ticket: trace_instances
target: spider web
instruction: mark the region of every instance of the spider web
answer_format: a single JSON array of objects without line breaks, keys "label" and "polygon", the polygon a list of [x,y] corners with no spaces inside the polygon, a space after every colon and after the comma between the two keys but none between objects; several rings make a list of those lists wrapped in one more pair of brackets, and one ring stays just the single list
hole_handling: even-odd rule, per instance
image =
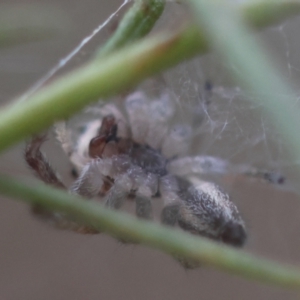
[{"label": "spider web", "polygon": [[[180,65],[164,74],[164,79],[167,85],[175,96],[181,116],[188,120],[193,119],[193,114],[199,112],[198,120],[202,120],[201,124],[194,124],[194,132],[198,137],[198,141],[193,149],[194,153],[217,156],[236,164],[247,164],[261,169],[279,172],[285,176],[287,180],[284,186],[277,187],[287,191],[299,192],[296,173],[297,161],[292,161],[289,157],[287,149],[282,137],[275,129],[272,123],[263,112],[263,103],[259,104],[251,99],[257,96],[247,93],[230,78],[230,69],[236,69],[233,63],[220,60],[217,54],[211,53]],[[292,93],[286,97],[298,111],[299,107],[299,87],[295,86],[299,79],[299,62],[298,55],[300,45],[294,37],[299,26],[300,18],[294,18],[282,24],[268,28],[257,34],[265,44],[266,48],[274,63],[289,83],[295,87],[296,95]],[[173,4],[173,10],[177,10],[183,9]],[[176,14],[170,9],[170,14]]]},{"label": "spider web", "polygon": [[[168,90],[177,106],[177,119],[179,123],[191,123],[196,140],[192,150],[192,154],[210,155],[220,157],[235,164],[245,164],[259,168],[282,173],[287,179],[285,185],[277,188],[293,191],[297,190],[295,166],[300,162],[291,161],[288,156],[287,148],[282,138],[274,129],[273,125],[262,112],[262,104],[258,105],[251,101],[252,95],[248,94],[240,87],[230,79],[229,70],[236,67],[229,62],[220,61],[215,53],[211,53],[184,63],[142,84],[142,89],[146,89],[149,93],[156,94],[164,89]],[[299,80],[300,70],[299,61],[297,55],[300,46],[294,36],[299,24],[300,18],[296,18],[258,33],[268,48],[270,54],[285,77],[292,83]],[[100,39],[106,39],[111,25],[121,19],[122,15],[131,4],[129,0],[120,1],[119,7],[115,10],[76,46],[42,77],[23,95],[22,99],[25,100],[55,76],[78,65],[78,61],[83,63],[94,54]],[[179,26],[185,20],[188,13],[182,4],[169,2],[163,15],[153,31]],[[289,98],[298,110],[299,97],[291,94]]]}]

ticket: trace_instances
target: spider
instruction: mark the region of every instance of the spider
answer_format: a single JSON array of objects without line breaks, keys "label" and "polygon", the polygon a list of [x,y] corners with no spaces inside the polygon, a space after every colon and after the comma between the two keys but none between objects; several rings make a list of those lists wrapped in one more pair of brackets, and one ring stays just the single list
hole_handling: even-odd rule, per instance
[{"label": "spider", "polygon": [[[153,218],[152,205],[153,198],[161,198],[164,206],[161,212],[161,222],[166,225],[177,226],[194,234],[207,237],[234,246],[243,246],[247,236],[244,222],[236,206],[225,192],[215,183],[202,180],[199,176],[209,173],[225,174],[229,172],[258,177],[273,183],[283,183],[284,179],[281,175],[259,170],[242,165],[234,166],[220,158],[208,156],[183,156],[188,152],[192,138],[190,127],[177,125],[169,126],[171,120],[174,116],[175,111],[172,101],[166,93],[161,95],[155,100],[150,101],[143,92],[135,92],[127,97],[120,106],[113,104],[107,104],[99,110],[101,117],[87,123],[74,144],[71,138],[72,133],[66,127],[64,122],[56,125],[57,138],[73,166],[75,174],[79,174],[69,189],[70,193],[79,195],[85,198],[100,197],[105,206],[114,209],[119,209],[126,199],[135,199],[135,210],[137,217],[149,220]],[[25,158],[28,164],[40,179],[59,188],[65,188],[60,178],[52,168],[40,149],[45,140],[44,136],[35,136],[28,142],[25,152]],[[65,226],[81,232],[94,232],[91,228],[81,227],[60,215],[47,213],[39,208],[35,208],[36,212],[47,216],[60,226]]]}]

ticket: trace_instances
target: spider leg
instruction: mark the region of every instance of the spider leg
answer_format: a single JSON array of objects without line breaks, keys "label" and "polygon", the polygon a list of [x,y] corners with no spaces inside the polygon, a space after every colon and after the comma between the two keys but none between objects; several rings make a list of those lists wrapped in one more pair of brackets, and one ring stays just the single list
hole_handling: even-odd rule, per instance
[{"label": "spider leg", "polygon": [[278,172],[255,168],[244,164],[240,164],[234,165],[225,160],[221,158],[209,156],[196,156],[192,157],[184,157],[171,161],[168,166],[168,171],[179,176],[185,176],[191,174],[221,174],[223,175],[228,173],[250,177],[261,180],[268,183],[279,185],[284,183],[285,179],[283,175]]},{"label": "spider leg", "polygon": [[169,127],[168,125],[175,113],[175,108],[172,100],[169,94],[165,92],[156,100],[152,100],[149,105],[148,116],[149,120],[148,124],[149,124],[147,135],[145,138],[145,143],[155,149],[161,148],[164,140],[168,133]]},{"label": "spider leg", "polygon": [[106,195],[104,201],[105,201],[105,205],[109,208],[115,209],[119,209],[123,204],[125,200],[129,194],[130,188],[129,190],[125,187],[126,183],[125,184],[126,179],[123,175],[122,177],[124,178],[120,178],[121,176],[119,178],[115,179],[115,182]]},{"label": "spider leg", "polygon": [[57,140],[59,141],[63,150],[69,158],[71,156],[74,150],[74,149],[71,137],[71,131],[67,129],[66,123],[65,121],[61,121],[54,124],[55,131]]},{"label": "spider leg", "polygon": [[138,217],[149,219],[152,215],[151,196],[156,193],[154,191],[157,191],[157,186],[155,189],[155,182],[153,191],[153,183],[153,178],[143,178],[138,170],[133,168],[129,168],[126,172],[118,176],[114,179],[114,183],[110,189],[105,197],[105,205],[110,208],[119,209],[127,198],[131,191],[135,191],[134,195],[136,204],[136,213]]},{"label": "spider leg", "polygon": [[152,197],[156,195],[157,195],[158,189],[158,179],[157,175],[151,174],[152,173],[137,175],[138,171],[135,175],[136,180],[134,183],[134,185],[136,189],[135,195],[136,209],[136,215],[140,218],[144,219],[149,220],[153,218],[152,203]]},{"label": "spider leg", "polygon": [[[35,136],[26,144],[25,153],[25,159],[27,163],[39,178],[46,183],[58,188],[65,189],[64,185],[57,174],[52,167],[40,149],[42,145],[46,140],[46,135],[41,136]],[[38,205],[34,205],[32,208],[32,212],[39,217],[51,223],[55,226],[61,229],[66,229],[71,230],[82,233],[95,233],[94,229],[90,228],[80,225],[73,221],[66,218],[64,215],[53,212],[48,211]]]},{"label": "spider leg", "polygon": [[[105,205],[109,208],[115,209],[119,209],[123,204],[130,194],[134,191],[134,195],[136,216],[140,218],[148,220],[152,219],[152,206],[151,195],[157,194],[157,184],[151,180],[150,175],[148,178],[144,178],[142,174],[135,169],[131,168],[127,170],[127,172],[120,175],[115,178],[114,182],[105,197]],[[138,243],[134,240],[130,239],[118,238],[119,241],[124,244],[134,244]]]},{"label": "spider leg", "polygon": [[[112,209],[119,209],[123,204],[127,198],[132,188],[132,183],[130,179],[126,173],[123,173],[115,178],[113,185],[111,187],[104,198],[105,206]],[[136,241],[129,239],[122,238],[118,238],[119,241],[124,244],[134,244],[137,242]]]},{"label": "spider leg", "polygon": [[180,205],[178,204],[169,204],[164,207],[161,214],[161,222],[166,225],[173,226],[174,226],[177,224],[179,217],[179,211]]},{"label": "spider leg", "polygon": [[181,125],[177,124],[179,125],[175,125],[169,130],[169,134],[165,136],[164,140],[162,144],[161,150],[164,156],[169,159],[178,156],[183,155],[183,154],[188,152],[190,145],[192,137],[192,129],[190,126],[186,125]]},{"label": "spider leg", "polygon": [[[114,180],[114,182],[104,198],[105,205],[109,208],[115,209],[119,209],[123,204],[126,199],[128,199],[129,194],[134,193],[136,212],[137,217],[144,219],[152,219],[152,209],[151,196],[157,193],[157,180],[156,176],[141,174],[139,168],[132,167],[127,169],[127,171],[117,176]],[[133,244],[137,242],[133,240],[124,239],[120,239],[119,238],[120,242],[128,244],[128,243]]]},{"label": "spider leg", "polygon": [[25,153],[25,159],[27,163],[35,173],[36,176],[46,183],[54,186],[60,188],[66,188],[62,182],[57,174],[53,169],[48,161],[41,151],[40,149],[42,145],[46,140],[46,135],[41,136],[35,136],[26,144]]},{"label": "spider leg", "polygon": [[72,136],[71,131],[66,127],[66,121],[58,122],[54,125],[55,129],[56,137],[65,153],[69,158],[73,166],[71,174],[74,178],[77,178],[79,173],[83,168],[90,160],[88,154],[86,150],[88,146],[90,139],[95,136],[100,125],[100,121],[96,120],[96,121],[90,123],[88,127],[89,135],[85,135],[80,137],[78,140],[77,146],[73,144],[71,136]]},{"label": "spider leg", "polygon": [[139,143],[143,144],[147,135],[149,128],[149,102],[143,92],[135,92],[127,97],[125,103],[125,108],[128,116],[130,128],[131,128],[131,133],[133,140]]},{"label": "spider leg", "polygon": [[148,220],[151,220],[152,218],[152,207],[151,198],[145,196],[139,195],[138,194],[135,198],[136,206],[136,213],[137,217]]},{"label": "spider leg", "polygon": [[160,184],[159,188],[162,199],[164,203],[164,207],[161,213],[161,222],[166,225],[173,226],[177,225],[179,217],[179,212],[181,201],[177,193],[178,193],[178,186],[177,181],[175,177],[170,175],[169,175],[162,177],[160,180]]},{"label": "spider leg", "polygon": [[224,174],[231,169],[231,165],[227,161],[220,158],[209,156],[195,156],[193,157],[184,157],[173,160],[169,162],[168,168],[169,172],[178,176],[185,176],[191,174]]},{"label": "spider leg", "polygon": [[91,198],[98,195],[100,192],[102,188],[104,182],[102,173],[101,172],[101,166],[103,165],[101,161],[99,160],[92,160],[90,163],[83,168],[79,176],[70,188],[70,192],[74,194],[76,194],[86,198]]},{"label": "spider leg", "polygon": [[236,173],[241,174],[245,176],[250,177],[264,181],[264,182],[276,185],[280,185],[284,184],[286,180],[285,176],[280,173],[281,172],[267,170],[265,169],[261,169],[245,165],[239,165],[235,167],[237,168]]}]

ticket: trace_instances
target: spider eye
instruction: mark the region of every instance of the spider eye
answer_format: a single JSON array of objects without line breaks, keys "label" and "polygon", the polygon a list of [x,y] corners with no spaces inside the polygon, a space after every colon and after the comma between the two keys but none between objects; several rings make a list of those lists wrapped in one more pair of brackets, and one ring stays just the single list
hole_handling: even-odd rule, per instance
[{"label": "spider eye", "polygon": [[226,224],[224,229],[221,235],[221,239],[224,243],[239,247],[244,245],[244,244],[246,240],[246,232],[244,226],[241,224],[235,224],[234,222],[230,222]]}]

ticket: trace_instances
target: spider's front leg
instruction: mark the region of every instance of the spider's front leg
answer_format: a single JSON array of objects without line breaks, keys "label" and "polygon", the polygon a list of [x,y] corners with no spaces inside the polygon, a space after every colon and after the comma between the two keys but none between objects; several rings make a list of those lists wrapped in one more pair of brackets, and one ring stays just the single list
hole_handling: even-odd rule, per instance
[{"label": "spider's front leg", "polygon": [[[153,174],[147,174],[143,172],[141,168],[131,163],[130,158],[126,155],[121,155],[118,157],[114,157],[113,160],[111,176],[113,178],[113,183],[106,195],[104,199],[106,206],[113,209],[119,209],[126,199],[133,198],[135,204],[136,216],[139,218],[148,220],[152,219],[152,196],[157,195],[158,183],[157,176]],[[118,240],[127,244],[135,244],[137,241],[130,239],[124,239],[122,238]]]},{"label": "spider's front leg", "polygon": [[134,198],[135,202],[136,212],[137,217],[144,219],[152,219],[152,211],[151,196],[155,195],[157,191],[157,180],[154,176],[142,174],[137,170],[138,168],[133,167],[128,169],[126,173],[121,174],[116,177],[113,184],[105,197],[105,205],[110,208],[119,209],[127,198],[132,194]]},{"label": "spider's front leg", "polygon": [[104,184],[104,177],[101,171],[104,162],[100,159],[96,160],[96,158],[86,165],[82,170],[79,176],[70,188],[70,192],[88,199],[97,196],[100,192]]},{"label": "spider's front leg", "polygon": [[35,173],[36,176],[46,183],[56,187],[65,189],[65,187],[61,180],[50,164],[47,159],[40,150],[42,146],[46,140],[46,135],[41,135],[39,136],[35,136],[26,144],[25,153],[25,159],[27,163]]},{"label": "spider's front leg", "polygon": [[[46,140],[46,135],[41,136],[35,136],[26,144],[25,153],[25,159],[27,163],[34,172],[37,177],[47,184],[49,184],[57,188],[66,189],[59,176],[52,167],[45,156],[41,151],[41,147]],[[57,227],[61,229],[66,229],[82,233],[94,233],[95,230],[78,224],[68,218],[62,214],[57,213],[48,211],[38,205],[35,205],[31,208],[34,214],[51,223]]]},{"label": "spider's front leg", "polygon": [[[65,188],[64,185],[57,174],[41,151],[40,149],[43,144],[46,140],[46,135],[36,136],[32,137],[30,141],[27,142],[25,149],[25,154],[24,152],[26,162],[35,173],[36,176],[44,182],[58,188]],[[38,205],[33,205],[32,208],[33,213],[42,218],[55,223],[56,224],[60,222],[57,215],[44,209]]]}]

